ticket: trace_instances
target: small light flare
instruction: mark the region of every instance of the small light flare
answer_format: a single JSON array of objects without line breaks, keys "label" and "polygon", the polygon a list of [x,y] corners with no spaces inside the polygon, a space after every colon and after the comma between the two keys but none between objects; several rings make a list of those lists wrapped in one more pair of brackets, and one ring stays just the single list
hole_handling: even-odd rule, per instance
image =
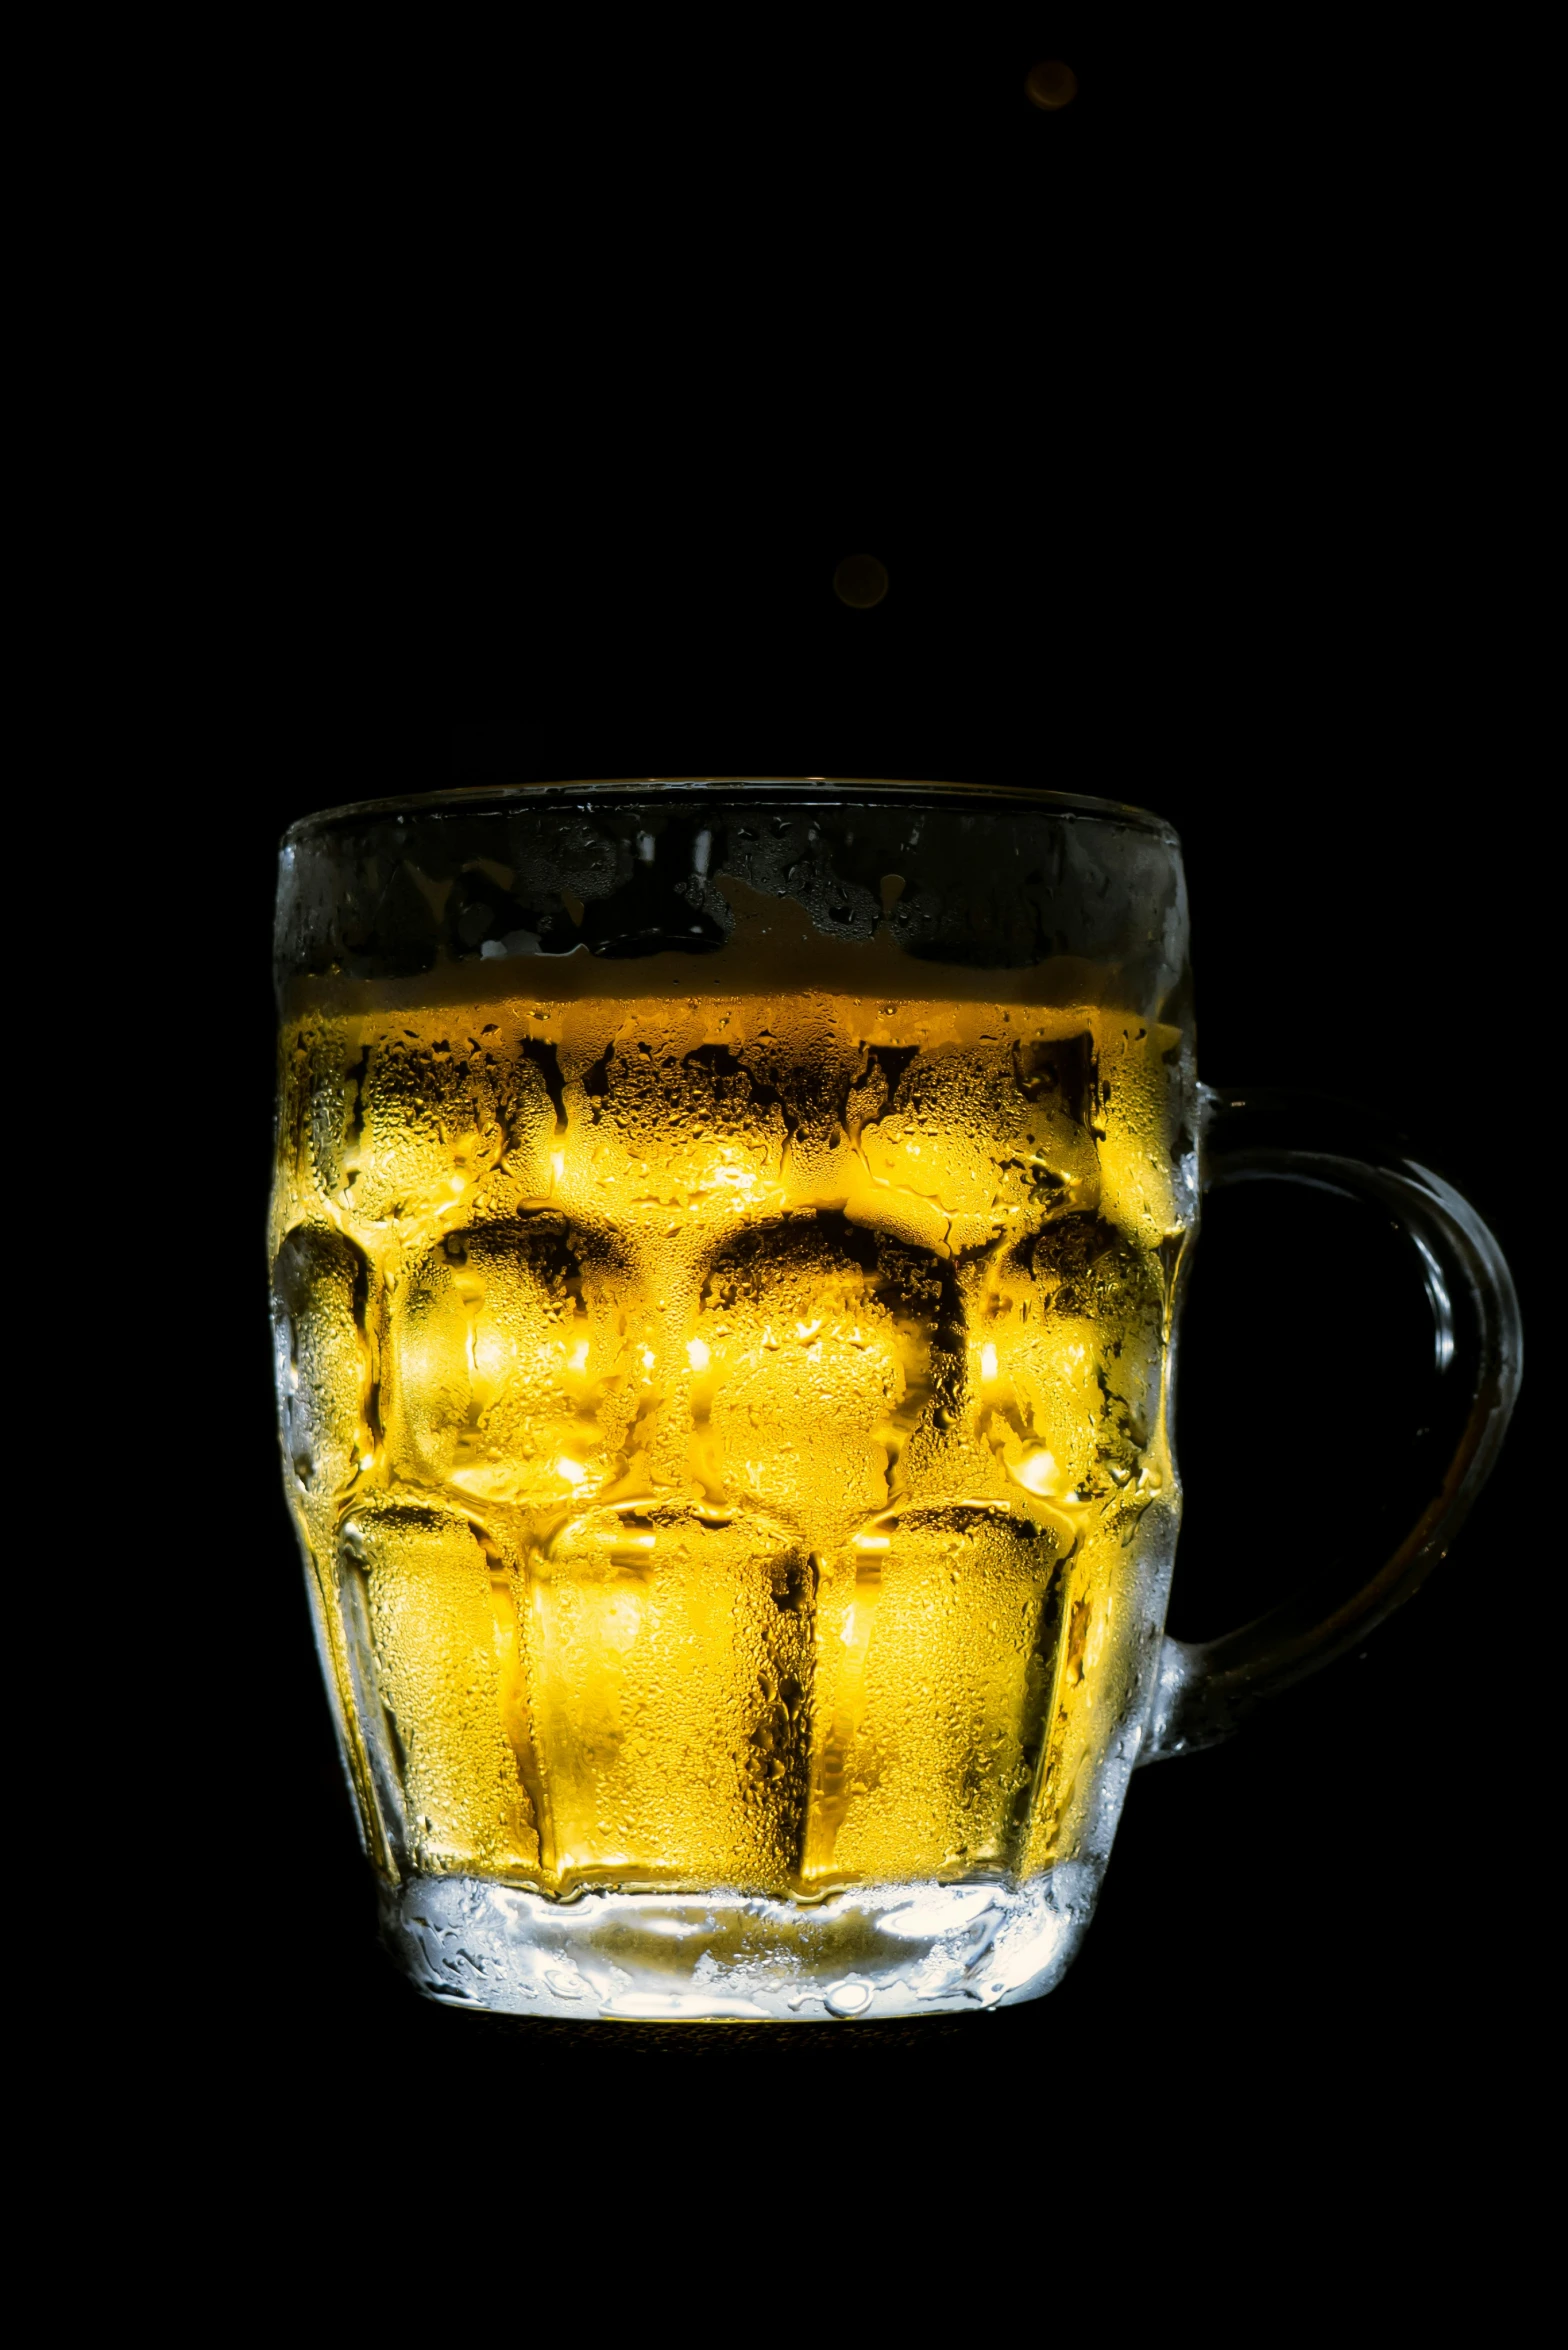
[{"label": "small light flare", "polygon": [[556,1474],[575,1487],[579,1487],[588,1481],[588,1471],[579,1463],[566,1456],[561,1456],[554,1461],[553,1467]]},{"label": "small light flare", "polygon": [[836,567],[833,577],[834,594],[849,608],[859,610],[870,609],[880,603],[888,594],[889,578],[885,566],[869,553],[846,556]]},{"label": "small light flare", "polygon": [[686,1352],[691,1369],[700,1374],[708,1369],[711,1359],[709,1346],[701,1338],[694,1338],[687,1342]]},{"label": "small light flare", "polygon": [[997,1355],[995,1345],[987,1341],[981,1349],[981,1378],[988,1383],[996,1381],[998,1374]]},{"label": "small light flare", "polygon": [[1076,76],[1070,66],[1055,58],[1037,61],[1026,78],[1025,89],[1029,102],[1041,111],[1057,111],[1071,103],[1077,93]]},{"label": "small light flare", "polygon": [[586,1370],[589,1352],[589,1340],[581,1339],[573,1348],[568,1358],[568,1366],[573,1373],[582,1374]]}]

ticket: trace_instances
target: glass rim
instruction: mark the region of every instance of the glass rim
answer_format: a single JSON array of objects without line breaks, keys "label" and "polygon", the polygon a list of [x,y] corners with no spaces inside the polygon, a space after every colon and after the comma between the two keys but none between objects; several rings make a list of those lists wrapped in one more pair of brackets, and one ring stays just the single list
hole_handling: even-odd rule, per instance
[{"label": "glass rim", "polygon": [[1171,823],[1148,808],[1101,797],[1016,784],[981,784],[950,780],[818,776],[685,775],[669,777],[623,777],[449,787],[426,792],[373,797],[308,812],[288,826],[279,845],[286,850],[322,831],[356,820],[466,811],[476,815],[511,812],[534,801],[558,806],[643,798],[743,799],[754,806],[827,807],[856,805],[868,794],[884,804],[922,806],[958,801],[976,807],[987,803],[1071,819],[1106,822],[1154,836],[1178,851],[1181,839]]}]

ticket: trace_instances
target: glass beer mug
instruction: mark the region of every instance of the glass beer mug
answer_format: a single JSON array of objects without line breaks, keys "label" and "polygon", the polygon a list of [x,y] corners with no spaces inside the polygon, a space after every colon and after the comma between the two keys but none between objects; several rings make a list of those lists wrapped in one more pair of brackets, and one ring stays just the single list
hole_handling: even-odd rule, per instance
[{"label": "glass beer mug", "polygon": [[[1249,1704],[1359,1640],[1439,1555],[1495,1457],[1518,1379],[1519,1326],[1506,1266],[1473,1209],[1421,1166],[1315,1129],[1306,1108],[1223,1101],[1195,1080],[1183,870],[1172,830],[1141,810],[1055,794],[812,779],[563,785],[380,801],[307,818],[284,842],[277,933],[282,1085],[271,1242],[284,1477],[304,1554],[323,1671],[390,1942],[418,1987],[441,2000],[520,2014],[584,2018],[870,2019],[1007,2006],[1051,1989],[1085,1932],[1133,1766],[1221,1737]],[[1396,1221],[1418,1253],[1434,1315],[1451,1465],[1419,1525],[1359,1589],[1307,1593],[1220,1641],[1186,1646],[1162,1634],[1181,1503],[1172,1437],[1176,1324],[1204,1186],[1268,1178],[1331,1187]]]}]

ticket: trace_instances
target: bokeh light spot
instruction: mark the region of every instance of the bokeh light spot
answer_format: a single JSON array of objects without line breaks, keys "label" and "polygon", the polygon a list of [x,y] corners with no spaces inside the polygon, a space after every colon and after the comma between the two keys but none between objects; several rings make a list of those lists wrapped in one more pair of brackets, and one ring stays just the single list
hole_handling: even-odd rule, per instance
[{"label": "bokeh light spot", "polygon": [[875,557],[865,554],[847,556],[838,564],[833,577],[834,592],[843,603],[853,609],[868,609],[878,604],[888,593],[889,579],[885,566]]},{"label": "bokeh light spot", "polygon": [[1043,111],[1056,111],[1071,103],[1077,92],[1076,76],[1070,66],[1059,60],[1049,59],[1037,62],[1031,69],[1026,79],[1026,95],[1034,106]]}]

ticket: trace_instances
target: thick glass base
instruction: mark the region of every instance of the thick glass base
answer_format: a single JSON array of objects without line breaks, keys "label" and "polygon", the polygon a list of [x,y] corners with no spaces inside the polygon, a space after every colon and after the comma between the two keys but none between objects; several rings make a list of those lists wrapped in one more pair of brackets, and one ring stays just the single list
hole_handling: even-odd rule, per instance
[{"label": "thick glass base", "polygon": [[618,2021],[774,2021],[875,2020],[999,2008],[1042,1996],[1060,1981],[1087,1924],[1096,1882],[1088,1866],[1066,1863],[1019,1891],[992,1884],[921,1883],[854,1888],[807,1905],[742,1895],[595,1891],[561,1903],[517,1887],[459,1875],[420,1877],[383,1897],[383,1933],[417,1989],[443,2003],[510,2014]]}]

